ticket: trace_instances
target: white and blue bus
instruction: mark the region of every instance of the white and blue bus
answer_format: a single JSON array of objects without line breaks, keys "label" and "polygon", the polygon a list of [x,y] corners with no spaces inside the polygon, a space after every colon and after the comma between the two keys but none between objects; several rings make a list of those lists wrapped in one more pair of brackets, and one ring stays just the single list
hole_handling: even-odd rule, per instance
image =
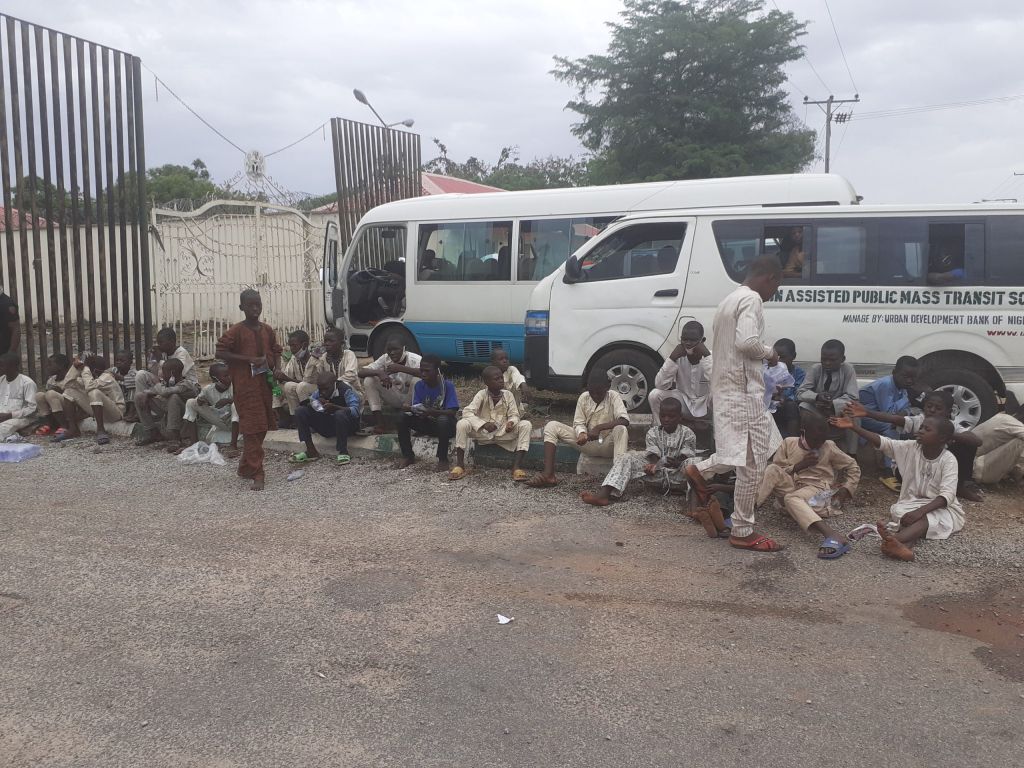
[{"label": "white and blue bus", "polygon": [[[848,206],[859,202],[852,185],[841,176],[806,174],[682,181],[534,191],[438,195],[403,200],[376,207],[363,216],[346,251],[340,255],[337,225],[328,224],[324,256],[324,300],[327,323],[346,331],[352,350],[378,357],[390,338],[398,337],[408,349],[437,354],[449,361],[485,362],[495,347],[505,348],[514,362],[524,360],[524,320],[530,297],[538,283],[561,267],[571,254],[623,215],[665,210],[761,206]],[[664,254],[633,252],[626,270],[635,275],[659,274]]]}]

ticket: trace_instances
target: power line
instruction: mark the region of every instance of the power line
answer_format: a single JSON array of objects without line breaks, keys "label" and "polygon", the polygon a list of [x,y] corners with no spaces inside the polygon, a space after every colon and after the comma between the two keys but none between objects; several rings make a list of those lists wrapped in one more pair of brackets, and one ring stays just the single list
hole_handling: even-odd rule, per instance
[{"label": "power line", "polygon": [[295,141],[281,148],[263,155],[266,158],[284,151],[306,140],[325,127],[327,123],[325,121],[303,136]]},{"label": "power line", "polygon": [[822,107],[826,117],[825,124],[825,146],[824,161],[826,174],[830,171],[831,128],[833,120],[839,123],[847,123],[852,113],[836,113],[833,108],[837,105],[852,103],[859,103],[859,96],[855,95],[853,99],[837,99],[830,94],[827,99],[813,101],[805,98],[805,104],[814,104]]},{"label": "power line", "polygon": [[825,7],[835,36],[836,41],[849,77],[851,83],[855,92],[859,92],[851,72],[833,17],[829,5],[828,0],[824,0]]},{"label": "power line", "polygon": [[957,102],[953,102],[912,107],[904,107],[860,113],[857,117],[858,120],[875,119],[891,117],[896,117],[927,112],[964,108],[995,103],[1004,103],[1024,99],[1024,94],[1020,94]]},{"label": "power line", "polygon": [[180,97],[154,72],[142,62],[142,66],[153,75],[155,82],[163,86],[165,90],[169,93],[184,107],[212,131],[227,143],[236,149],[244,155],[247,152],[216,128]]},{"label": "power line", "polygon": [[[830,89],[811,62],[805,50],[801,50],[801,55],[825,90],[831,92],[832,89]],[[776,0],[772,0],[772,4],[779,13],[783,13]]]}]

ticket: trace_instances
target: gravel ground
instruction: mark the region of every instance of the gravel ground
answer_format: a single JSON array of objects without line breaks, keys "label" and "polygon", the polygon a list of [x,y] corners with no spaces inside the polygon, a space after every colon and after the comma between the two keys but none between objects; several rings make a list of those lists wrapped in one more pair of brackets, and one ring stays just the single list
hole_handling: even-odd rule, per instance
[{"label": "gravel ground", "polygon": [[[448,483],[425,463],[398,473],[381,461],[359,460],[344,468],[316,464],[290,485],[284,455],[270,456],[267,492],[252,495],[227,467],[181,467],[165,455],[117,441],[97,454],[88,440],[50,448],[30,463],[0,466],[0,649],[0,766],[522,766],[751,766],[1006,766],[1020,764],[1024,707],[1024,583],[1020,491],[996,490],[984,505],[969,505],[966,531],[948,542],[925,544],[913,565],[884,560],[871,540],[835,563],[815,559],[816,544],[774,509],[764,511],[762,529],[790,545],[781,555],[754,555],[730,549],[678,514],[679,500],[641,492],[607,510],[588,509],[576,496],[591,480],[572,476],[551,491],[528,491],[497,470],[476,471],[463,483]],[[870,478],[858,509],[847,515],[848,526],[875,519],[892,495]],[[501,627],[497,612],[515,619]]]}]

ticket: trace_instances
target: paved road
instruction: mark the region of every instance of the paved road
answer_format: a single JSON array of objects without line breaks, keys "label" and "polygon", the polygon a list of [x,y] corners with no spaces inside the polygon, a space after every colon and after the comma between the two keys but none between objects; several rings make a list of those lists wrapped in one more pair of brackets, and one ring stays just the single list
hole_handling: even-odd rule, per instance
[{"label": "paved road", "polygon": [[[368,460],[343,469],[314,465],[298,483],[285,485],[286,464],[276,459],[267,494],[250,494],[228,468],[180,468],[155,452],[140,454],[119,443],[98,456],[85,443],[54,449],[28,464],[0,466],[0,766],[947,766],[1019,766],[1024,715],[1024,651],[1019,527],[999,533],[1008,557],[955,568],[936,561],[905,565],[884,561],[870,542],[837,563],[814,560],[814,544],[773,513],[768,528],[792,545],[786,555],[758,556],[734,551],[674,514],[675,503],[644,495],[604,512],[579,507],[576,477],[552,492],[526,492],[493,470],[450,485],[424,467],[399,474]],[[922,627],[928,621],[966,636]],[[499,626],[499,611],[515,621]]]}]

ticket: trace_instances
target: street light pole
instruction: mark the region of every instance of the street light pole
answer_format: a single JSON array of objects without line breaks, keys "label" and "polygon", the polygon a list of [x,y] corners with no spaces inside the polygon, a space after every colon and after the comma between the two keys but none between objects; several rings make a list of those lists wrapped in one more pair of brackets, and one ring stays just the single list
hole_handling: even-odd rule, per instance
[{"label": "street light pole", "polygon": [[359,89],[354,89],[353,94],[357,101],[367,106],[373,113],[384,128],[390,129],[396,126],[401,125],[410,128],[414,125],[414,120],[410,118],[404,120],[389,124],[384,120],[369,101],[364,92]]}]

